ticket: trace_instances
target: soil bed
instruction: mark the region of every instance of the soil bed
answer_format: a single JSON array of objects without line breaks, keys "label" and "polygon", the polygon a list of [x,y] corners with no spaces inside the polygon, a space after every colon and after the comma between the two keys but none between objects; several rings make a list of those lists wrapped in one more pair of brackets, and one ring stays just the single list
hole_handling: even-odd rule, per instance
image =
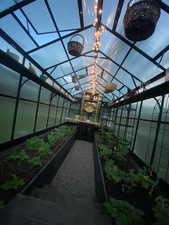
[{"label": "soil bed", "polygon": [[[1,205],[8,203],[13,197],[25,187],[30,181],[44,166],[60,148],[62,146],[67,142],[70,137],[74,135],[76,131],[75,128],[65,126],[55,129],[55,131],[48,132],[47,134],[42,136],[29,139],[22,148],[8,156],[0,160],[0,201]],[[53,136],[51,142],[48,135]],[[61,135],[58,138],[57,135],[57,134]],[[28,141],[33,140],[32,143]],[[58,134],[62,132],[62,135]],[[64,128],[64,133],[63,131]],[[37,150],[36,148],[37,145]],[[29,142],[29,146],[28,143]]]}]

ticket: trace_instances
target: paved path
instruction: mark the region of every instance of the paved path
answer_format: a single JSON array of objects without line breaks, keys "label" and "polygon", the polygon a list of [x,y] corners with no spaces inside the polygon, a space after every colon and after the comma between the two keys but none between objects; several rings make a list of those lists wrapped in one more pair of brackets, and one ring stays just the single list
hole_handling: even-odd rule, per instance
[{"label": "paved path", "polygon": [[84,197],[89,199],[93,199],[95,195],[94,169],[93,154],[93,144],[85,141],[77,140],[73,146],[70,152],[65,160],[62,165],[57,174],[53,180],[52,185],[55,186],[58,191],[67,194]]}]

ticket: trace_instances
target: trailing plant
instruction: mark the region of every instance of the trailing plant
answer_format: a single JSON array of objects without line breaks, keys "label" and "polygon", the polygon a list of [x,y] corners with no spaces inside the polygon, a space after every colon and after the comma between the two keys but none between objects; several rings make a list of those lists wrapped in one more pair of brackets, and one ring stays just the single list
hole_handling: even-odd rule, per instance
[{"label": "trailing plant", "polygon": [[154,208],[153,207],[153,211],[155,215],[156,220],[157,220],[155,224],[153,225],[168,225],[169,223],[169,199],[165,198],[161,196],[160,196],[156,198],[156,204]]},{"label": "trailing plant", "polygon": [[14,173],[9,180],[5,181],[5,183],[1,184],[0,187],[1,189],[6,190],[16,190],[23,186],[25,183],[24,179],[17,177]]},{"label": "trailing plant", "polygon": [[109,201],[104,204],[107,214],[111,216],[111,217],[115,219],[115,221],[116,225],[143,225],[145,224],[144,220],[142,216],[144,215],[142,211],[135,208],[130,204],[126,201],[113,199],[110,199]]},{"label": "trailing plant", "polygon": [[112,155],[112,150],[111,149],[106,146],[108,145],[102,144],[98,144],[97,146],[99,149],[99,154],[101,158],[105,160],[109,159]]}]

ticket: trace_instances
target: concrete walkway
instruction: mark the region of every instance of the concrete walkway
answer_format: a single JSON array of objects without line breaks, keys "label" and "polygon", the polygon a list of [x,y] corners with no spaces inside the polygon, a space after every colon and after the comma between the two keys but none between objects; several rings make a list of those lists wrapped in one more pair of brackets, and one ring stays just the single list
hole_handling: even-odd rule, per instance
[{"label": "concrete walkway", "polygon": [[60,192],[65,193],[65,195],[69,194],[73,196],[82,197],[84,197],[88,199],[93,199],[95,195],[94,169],[93,152],[93,144],[85,141],[77,140],[73,146],[70,152],[65,160],[62,165],[54,179],[53,178],[52,186],[55,186],[57,191]]}]

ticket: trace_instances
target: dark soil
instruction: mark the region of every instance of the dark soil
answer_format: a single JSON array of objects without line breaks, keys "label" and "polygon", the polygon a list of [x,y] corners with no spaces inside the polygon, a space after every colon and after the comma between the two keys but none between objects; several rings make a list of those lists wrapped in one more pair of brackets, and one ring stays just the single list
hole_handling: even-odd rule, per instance
[{"label": "dark soil", "polygon": [[[15,174],[18,177],[24,179],[25,183],[22,187],[16,190],[4,190],[0,189],[0,202],[2,202],[4,204],[8,203],[13,197],[25,187],[28,183],[38,172],[49,160],[56,151],[58,151],[61,146],[66,142],[67,138],[66,136],[65,138],[61,140],[52,148],[51,152],[52,153],[45,156],[42,161],[42,166],[36,166],[32,167],[26,160],[20,162],[15,160],[6,161],[3,159],[0,160],[0,183],[3,183],[11,178],[11,174]],[[30,158],[34,156],[36,154],[35,153],[31,151],[27,151],[27,156],[28,154]],[[19,151],[21,145],[19,145],[18,148]]]},{"label": "dark soil", "polygon": [[[153,224],[155,221],[155,217],[154,217],[152,209],[155,204],[155,198],[159,196],[164,196],[164,197],[169,195],[168,188],[163,182],[164,181],[160,181],[158,186],[154,189],[153,193],[150,195],[147,190],[141,187],[133,188],[132,191],[124,191],[124,184],[122,183],[115,183],[111,182],[106,178],[104,169],[105,165],[105,161],[101,158],[101,162],[105,179],[105,183],[108,196],[108,199],[113,198],[115,199],[127,201],[136,208],[142,210],[144,213],[144,218],[147,225]],[[120,169],[126,172],[130,170],[132,170],[136,171],[143,168],[143,166],[140,166],[135,158],[132,153],[128,153],[125,159],[126,160],[116,160],[112,155],[112,158],[111,158]],[[99,144],[107,144],[102,140],[101,136],[97,136],[99,137],[96,137],[96,145]],[[112,149],[113,149],[113,144],[108,147]],[[152,176],[152,179],[155,179],[155,176]],[[113,219],[113,224],[115,224],[115,222]]]}]

